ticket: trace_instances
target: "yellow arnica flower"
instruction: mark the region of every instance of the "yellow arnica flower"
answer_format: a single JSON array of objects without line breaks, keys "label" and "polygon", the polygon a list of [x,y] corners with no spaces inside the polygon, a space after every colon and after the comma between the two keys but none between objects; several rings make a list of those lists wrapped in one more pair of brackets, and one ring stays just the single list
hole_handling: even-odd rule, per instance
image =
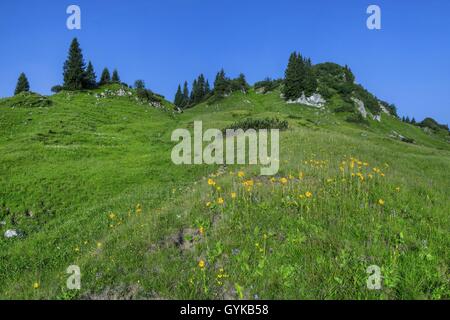
[{"label": "yellow arnica flower", "polygon": [[237,197],[237,194],[234,192],[231,193],[231,198],[234,199]]},{"label": "yellow arnica flower", "polygon": [[248,187],[252,187],[254,185],[254,181],[252,180],[248,180],[243,182],[244,186]]},{"label": "yellow arnica flower", "polygon": [[201,269],[205,268],[205,261],[204,260],[200,260],[198,264],[199,268]]},{"label": "yellow arnica flower", "polygon": [[244,178],[245,174],[243,171],[239,171],[238,173],[238,177],[242,178],[243,176]]},{"label": "yellow arnica flower", "polygon": [[283,184],[287,184],[288,182],[288,180],[287,179],[283,177],[283,178],[280,179],[280,182]]},{"label": "yellow arnica flower", "polygon": [[199,229],[199,232],[202,236],[204,233],[204,229],[202,225]]},{"label": "yellow arnica flower", "polygon": [[214,186],[216,184],[214,180],[212,179],[208,179],[208,185]]},{"label": "yellow arnica flower", "polygon": [[221,205],[224,203],[224,199],[220,197],[219,199],[218,197],[217,203]]},{"label": "yellow arnica flower", "polygon": [[115,219],[116,215],[114,213],[110,213],[109,216],[110,219],[113,220]]},{"label": "yellow arnica flower", "polygon": [[385,202],[383,199],[379,199],[378,203],[380,203],[378,204],[382,206],[386,203]]},{"label": "yellow arnica flower", "polygon": [[398,192],[400,192],[401,188],[399,187],[398,186],[395,190]]},{"label": "yellow arnica flower", "polygon": [[206,205],[206,207],[210,207],[211,206],[211,202],[207,202]]},{"label": "yellow arnica flower", "polygon": [[310,193],[309,191],[305,193],[305,195],[307,198],[311,198],[313,196],[311,192]]},{"label": "yellow arnica flower", "polygon": [[40,286],[41,285],[37,282],[35,282],[34,284],[33,282],[33,287],[34,289],[38,289]]}]

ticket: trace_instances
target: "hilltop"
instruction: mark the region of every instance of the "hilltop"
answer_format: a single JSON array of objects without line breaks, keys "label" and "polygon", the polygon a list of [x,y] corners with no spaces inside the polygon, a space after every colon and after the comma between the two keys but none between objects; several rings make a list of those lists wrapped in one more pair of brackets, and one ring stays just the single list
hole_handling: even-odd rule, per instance
[{"label": "hilltop", "polygon": [[[316,298],[449,298],[447,265],[450,150],[444,128],[428,130],[400,121],[392,111],[380,111],[363,90],[356,98],[367,106],[367,117],[362,121],[348,121],[349,117],[359,114],[358,104],[331,85],[326,86],[330,92],[320,94],[327,102],[319,107],[285,101],[280,83],[269,81],[244,91],[234,91],[219,99],[211,97],[181,112],[174,105],[160,97],[158,103],[139,100],[136,90],[117,83],[79,92],[63,91],[49,97],[28,94],[0,100],[1,191],[0,226],[2,234],[7,230],[17,230],[18,237],[0,239],[0,297],[5,298],[58,298],[62,299],[141,298],[295,299]],[[260,178],[257,168],[241,166],[176,166],[170,161],[171,133],[176,128],[192,128],[193,120],[202,120],[205,127],[222,129],[243,121],[275,118],[288,122],[288,128],[281,133],[280,173],[274,177]],[[366,290],[367,268],[370,264],[380,266],[383,276],[383,291]],[[66,290],[66,268],[74,263],[82,269],[82,291]],[[334,65],[318,65],[317,69],[340,69]],[[28,103],[29,98],[44,104]]]}]

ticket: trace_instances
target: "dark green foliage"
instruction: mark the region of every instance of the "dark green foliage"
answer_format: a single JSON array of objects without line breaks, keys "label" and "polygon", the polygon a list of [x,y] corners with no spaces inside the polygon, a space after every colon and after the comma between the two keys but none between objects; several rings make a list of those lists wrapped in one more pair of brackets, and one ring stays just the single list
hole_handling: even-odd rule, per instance
[{"label": "dark green foliage", "polygon": [[112,76],[111,82],[112,81],[114,83],[120,83],[120,79],[119,74],[117,69],[114,69]]},{"label": "dark green foliage", "polygon": [[280,120],[277,118],[272,118],[256,119],[248,118],[234,123],[230,126],[226,127],[223,131],[224,132],[228,129],[233,129],[235,130],[240,129],[244,130],[253,129],[257,130],[260,129],[277,129],[284,130],[288,129],[288,122],[285,120]]},{"label": "dark green foliage", "polygon": [[430,117],[426,118],[421,122],[417,126],[429,128],[435,131],[442,130],[449,131],[449,126],[447,125],[440,124],[435,120],[432,118],[428,118]]},{"label": "dark green foliage", "polygon": [[134,86],[136,90],[136,94],[139,100],[146,103],[151,102],[161,102],[164,98],[163,96],[155,94],[150,90],[145,88],[145,82],[142,80],[136,80]]},{"label": "dark green foliage", "polygon": [[355,85],[354,88],[354,93],[353,91],[354,96],[360,100],[364,103],[366,109],[370,111],[373,114],[379,114],[381,113],[381,109],[377,98],[365,89],[360,85]]},{"label": "dark green foliage", "polygon": [[355,106],[353,102],[350,102],[344,101],[343,104],[334,110],[336,112],[349,112],[351,113],[356,111],[356,110]]},{"label": "dark green foliage", "polygon": [[102,72],[100,80],[99,85],[103,85],[111,83],[111,78],[110,73],[108,69],[109,68],[104,68],[104,70]]},{"label": "dark green foliage", "polygon": [[58,93],[62,91],[64,89],[63,86],[59,85],[56,85],[52,87],[51,90],[54,93]]},{"label": "dark green foliage", "polygon": [[174,105],[179,108],[183,108],[184,98],[183,99],[183,95],[180,84],[175,95],[174,101]]},{"label": "dark green foliage", "polygon": [[30,87],[29,82],[25,74],[23,73],[21,73],[18,79],[15,90],[14,95],[17,95],[23,92],[28,92],[30,91]]},{"label": "dark green foliage", "polygon": [[229,80],[226,76],[225,72],[222,68],[217,74],[215,79],[214,86],[214,94],[219,97],[222,97],[230,93],[230,89]]},{"label": "dark green foliage", "polygon": [[241,73],[238,78],[234,79],[230,81],[230,87],[231,91],[242,91],[243,93],[247,93],[250,87],[247,82],[244,74]]},{"label": "dark green foliage", "polygon": [[181,106],[183,109],[188,107],[190,98],[190,95],[187,81],[186,80],[183,87],[183,91],[182,96],[183,100]]},{"label": "dark green foliage", "polygon": [[134,88],[137,89],[145,89],[145,82],[142,80],[136,80],[134,84]]},{"label": "dark green foliage", "polygon": [[381,105],[388,110],[390,114],[398,118],[397,109],[395,105],[394,104],[390,104],[384,101],[380,101]]},{"label": "dark green foliage", "polygon": [[63,87],[67,90],[71,90],[71,91],[84,89],[83,87],[85,76],[85,65],[83,57],[82,51],[78,42],[77,38],[74,38],[71,44],[67,60],[65,61],[63,69],[64,83]]},{"label": "dark green foliage", "polygon": [[312,95],[317,89],[317,81],[315,73],[312,67],[311,59],[303,58],[299,53],[295,52],[291,54],[289,60],[288,65],[285,72],[285,76],[283,92],[284,96],[286,100],[295,100],[299,98],[304,94],[308,96]]},{"label": "dark green foliage", "polygon": [[273,80],[270,78],[266,78],[262,81],[256,82],[254,85],[255,90],[259,91],[265,94],[278,88],[283,82],[283,80],[281,79]]},{"label": "dark green foliage", "polygon": [[97,84],[96,74],[95,73],[94,68],[91,62],[89,62],[85,72],[84,80],[84,84],[83,87],[87,89],[92,89],[96,88]]}]

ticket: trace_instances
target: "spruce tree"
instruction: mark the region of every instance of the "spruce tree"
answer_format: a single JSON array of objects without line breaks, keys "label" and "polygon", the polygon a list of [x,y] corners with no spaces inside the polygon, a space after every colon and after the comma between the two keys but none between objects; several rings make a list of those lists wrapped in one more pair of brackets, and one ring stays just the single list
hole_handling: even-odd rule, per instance
[{"label": "spruce tree", "polygon": [[79,90],[83,89],[83,85],[85,72],[85,65],[81,49],[77,38],[74,38],[71,44],[69,51],[68,57],[64,64],[63,70],[64,82],[64,89],[69,90]]},{"label": "spruce tree", "polygon": [[113,83],[120,83],[120,79],[119,74],[117,70],[118,69],[114,69],[112,76],[112,79],[111,79]]},{"label": "spruce tree", "polygon": [[237,79],[237,83],[239,87],[239,90],[244,91],[242,92],[247,93],[250,87],[247,82],[244,74],[242,72]]},{"label": "spruce tree", "polygon": [[14,94],[15,95],[17,95],[23,92],[28,92],[30,91],[30,87],[29,82],[25,74],[23,73],[21,73],[18,79]]},{"label": "spruce tree", "polygon": [[216,78],[214,84],[214,94],[218,96],[222,96],[226,95],[229,91],[229,82],[227,78],[226,77],[225,72],[223,69],[217,73]]},{"label": "spruce tree", "polygon": [[209,82],[209,80],[206,80],[205,89],[205,97],[209,96],[211,94],[211,90]]},{"label": "spruce tree", "polygon": [[89,61],[88,65],[86,69],[84,79],[84,83],[83,87],[87,89],[93,89],[95,88],[97,83],[96,76],[92,63]]},{"label": "spruce tree", "polygon": [[99,85],[100,84],[101,85],[109,84],[111,82],[111,78],[110,73],[108,69],[109,68],[104,68],[104,69],[101,76]]},{"label": "spruce tree", "polygon": [[302,84],[303,58],[295,52],[293,52],[289,59],[288,65],[285,72],[285,76],[283,93],[286,100],[294,100],[298,99],[301,95],[302,88]]},{"label": "spruce tree", "polygon": [[183,108],[184,99],[183,98],[183,94],[181,89],[181,85],[179,85],[177,91],[175,95],[174,101],[174,105],[179,108]]},{"label": "spruce tree", "polygon": [[188,85],[187,81],[185,81],[183,89],[183,95],[182,93],[183,99],[182,108],[187,108],[187,107],[190,103],[190,97]]}]

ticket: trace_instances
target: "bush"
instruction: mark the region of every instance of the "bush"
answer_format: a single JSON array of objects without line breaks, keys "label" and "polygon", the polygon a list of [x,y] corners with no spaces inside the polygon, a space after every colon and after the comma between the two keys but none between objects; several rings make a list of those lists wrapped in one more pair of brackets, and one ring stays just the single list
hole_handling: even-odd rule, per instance
[{"label": "bush", "polygon": [[63,86],[59,85],[56,85],[52,87],[51,90],[53,93],[58,93],[62,91],[63,90]]},{"label": "bush", "polygon": [[229,129],[233,129],[235,130],[240,129],[244,130],[253,129],[257,130],[260,129],[275,129],[284,130],[288,129],[288,122],[285,120],[280,120],[277,118],[272,118],[256,119],[248,118],[234,123],[230,126],[223,129],[224,132]]},{"label": "bush", "polygon": [[276,89],[282,84],[283,80],[281,79],[273,80],[269,78],[266,78],[265,80],[257,82],[254,84],[255,90],[257,90],[262,89],[262,93],[266,93],[272,91]]}]

